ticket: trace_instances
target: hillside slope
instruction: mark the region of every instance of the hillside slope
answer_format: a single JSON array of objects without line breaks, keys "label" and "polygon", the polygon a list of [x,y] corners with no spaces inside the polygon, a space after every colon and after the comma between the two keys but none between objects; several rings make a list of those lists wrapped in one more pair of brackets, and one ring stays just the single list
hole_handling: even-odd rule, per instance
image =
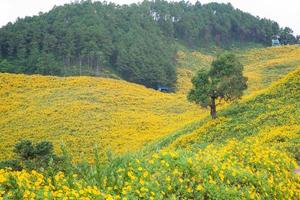
[{"label": "hillside slope", "polygon": [[102,152],[110,149],[114,152],[121,153],[140,149],[145,144],[155,140],[183,126],[200,118],[202,112],[198,107],[187,102],[184,96],[162,93],[131,83],[110,79],[86,77],[76,77],[64,78],[41,76],[17,75],[1,73],[0,78],[0,123],[1,137],[6,139],[0,145],[0,159],[9,156],[15,143],[21,139],[30,139],[37,141],[46,139],[52,141],[58,149],[63,141],[70,151],[78,157],[80,153],[86,153],[90,155],[96,143]]},{"label": "hillside slope", "polygon": [[267,143],[272,146],[279,146],[292,153],[297,160],[300,161],[300,75],[300,66],[295,71],[279,81],[275,83],[268,89],[261,91],[255,98],[247,98],[238,103],[234,104],[219,112],[219,118],[215,120],[209,120],[205,122],[190,134],[178,138],[170,147],[181,148],[195,149],[202,148],[212,144],[223,144],[229,141],[236,139],[240,141],[245,141],[248,139],[258,140],[259,143]]},{"label": "hillside slope", "polygon": [[0,196],[16,198],[47,195],[57,199],[64,197],[99,199],[156,199],[160,200],[183,199],[198,199],[202,200],[211,199],[284,199],[298,200],[300,196],[300,176],[294,173],[297,163],[300,159],[300,115],[300,66],[298,69],[276,83],[253,98],[245,99],[238,104],[232,105],[222,111],[218,120],[202,120],[202,124],[191,134],[181,137],[165,150],[158,152],[152,152],[148,155],[134,155],[118,158],[103,166],[97,163],[88,168],[75,168],[71,175],[59,172],[50,179],[36,171],[28,172],[15,172],[7,170],[0,170]]},{"label": "hillside slope", "polygon": [[267,87],[273,82],[279,80],[279,79],[295,69],[300,65],[300,45],[291,45],[289,46],[285,46],[264,48],[252,49],[245,52],[239,52],[238,54],[242,63],[245,65],[245,74],[248,78],[249,85],[248,92],[258,91]]},{"label": "hillside slope", "polygon": [[[74,77],[66,78],[4,74],[0,74],[0,128],[2,136],[7,139],[0,146],[2,153],[0,158],[5,158],[10,155],[13,146],[20,138],[38,140],[46,139],[53,141],[57,150],[63,141],[77,158],[82,152],[90,155],[96,143],[103,153],[110,149],[114,152],[119,153],[138,150],[146,144],[152,142],[183,128],[187,124],[197,121],[207,116],[207,112],[196,105],[187,102],[185,94],[191,86],[190,79],[199,67],[208,68],[213,57],[196,52],[179,52],[177,56],[179,60],[178,69],[179,73],[188,72],[179,77],[178,87],[180,89],[177,94],[165,94],[137,85],[122,81],[101,78],[83,77]],[[268,86],[270,82],[277,79],[296,67],[296,64],[300,62],[300,48],[296,46],[255,49],[240,54],[242,60],[245,64],[245,70],[249,80],[249,94]]]},{"label": "hillside slope", "polygon": [[[233,51],[238,57],[244,66],[244,73],[248,80],[248,86],[247,94],[258,91],[267,87],[274,81],[275,81],[286,75],[288,72],[293,71],[296,67],[300,65],[300,46],[294,46],[286,46],[263,48],[258,48],[243,50],[235,50]],[[179,93],[186,94],[192,85],[190,81],[191,77],[200,69],[209,68],[211,63],[214,58],[213,56],[204,54],[196,51],[192,52],[186,51],[179,51],[177,54],[177,69],[178,73],[177,88]]]}]

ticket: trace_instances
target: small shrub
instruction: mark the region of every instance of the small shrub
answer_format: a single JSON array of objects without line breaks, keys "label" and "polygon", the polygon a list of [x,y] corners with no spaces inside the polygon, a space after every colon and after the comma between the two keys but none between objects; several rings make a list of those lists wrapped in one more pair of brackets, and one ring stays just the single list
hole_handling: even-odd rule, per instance
[{"label": "small shrub", "polygon": [[20,158],[18,159],[24,160],[28,160],[33,158],[35,153],[34,151],[34,147],[31,141],[28,140],[24,140],[20,142],[15,145],[14,150],[13,150],[15,154]]},{"label": "small shrub", "polygon": [[20,170],[24,169],[29,170],[37,170],[42,171],[46,170],[51,167],[51,171],[56,171],[63,170],[64,157],[58,156],[54,154],[53,145],[50,141],[42,141],[38,143],[34,144],[31,140],[23,140],[16,144],[13,151],[16,157],[12,160],[5,160],[0,162],[0,169],[6,168],[10,168],[13,170]]},{"label": "small shrub", "polygon": [[0,169],[11,168],[12,170],[19,171],[23,169],[21,166],[20,162],[18,161],[20,160],[3,160],[5,161],[0,161]]}]

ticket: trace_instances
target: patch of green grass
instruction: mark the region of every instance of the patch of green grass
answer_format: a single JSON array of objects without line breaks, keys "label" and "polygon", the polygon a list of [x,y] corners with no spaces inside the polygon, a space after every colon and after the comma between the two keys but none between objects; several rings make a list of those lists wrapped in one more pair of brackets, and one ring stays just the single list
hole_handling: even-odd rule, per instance
[{"label": "patch of green grass", "polygon": [[285,75],[294,70],[300,65],[300,61],[298,61],[294,62],[285,64],[280,64],[272,66],[267,66],[269,67],[262,68],[262,74],[264,78],[262,83],[265,85],[270,85],[270,83],[277,81]]}]

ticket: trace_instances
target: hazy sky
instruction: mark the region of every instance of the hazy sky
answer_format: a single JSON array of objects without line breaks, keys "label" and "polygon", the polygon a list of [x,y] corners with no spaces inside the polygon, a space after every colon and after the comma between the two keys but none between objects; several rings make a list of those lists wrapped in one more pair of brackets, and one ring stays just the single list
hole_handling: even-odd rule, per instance
[{"label": "hazy sky", "polygon": [[[216,2],[231,2],[234,6],[242,10],[250,13],[256,16],[264,17],[272,19],[279,22],[280,26],[289,26],[294,30],[296,34],[300,34],[300,0],[277,0],[279,1],[271,0],[200,0],[201,3]],[[26,16],[30,16],[38,14],[40,11],[44,12],[48,11],[55,5],[61,5],[65,3],[71,2],[73,0],[0,0],[0,26],[7,24],[9,22],[14,22],[18,17],[22,18]],[[139,2],[139,0],[106,0],[121,4],[128,3]],[[197,0],[191,0],[191,2],[195,2]]]}]

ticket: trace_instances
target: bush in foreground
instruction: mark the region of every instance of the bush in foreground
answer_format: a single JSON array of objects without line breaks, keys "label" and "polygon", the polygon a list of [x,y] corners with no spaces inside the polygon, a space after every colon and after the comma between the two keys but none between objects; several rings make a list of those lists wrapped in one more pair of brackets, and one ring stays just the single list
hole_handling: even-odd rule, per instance
[{"label": "bush in foreground", "polygon": [[49,168],[53,170],[63,170],[63,165],[66,161],[64,157],[57,156],[54,152],[53,145],[51,142],[46,141],[42,141],[36,144],[32,143],[32,141],[28,140],[23,140],[16,144],[14,148],[14,159],[10,160],[5,160],[0,162],[0,169],[9,168],[15,171],[19,171],[23,169],[28,170],[36,170],[43,171]]}]

